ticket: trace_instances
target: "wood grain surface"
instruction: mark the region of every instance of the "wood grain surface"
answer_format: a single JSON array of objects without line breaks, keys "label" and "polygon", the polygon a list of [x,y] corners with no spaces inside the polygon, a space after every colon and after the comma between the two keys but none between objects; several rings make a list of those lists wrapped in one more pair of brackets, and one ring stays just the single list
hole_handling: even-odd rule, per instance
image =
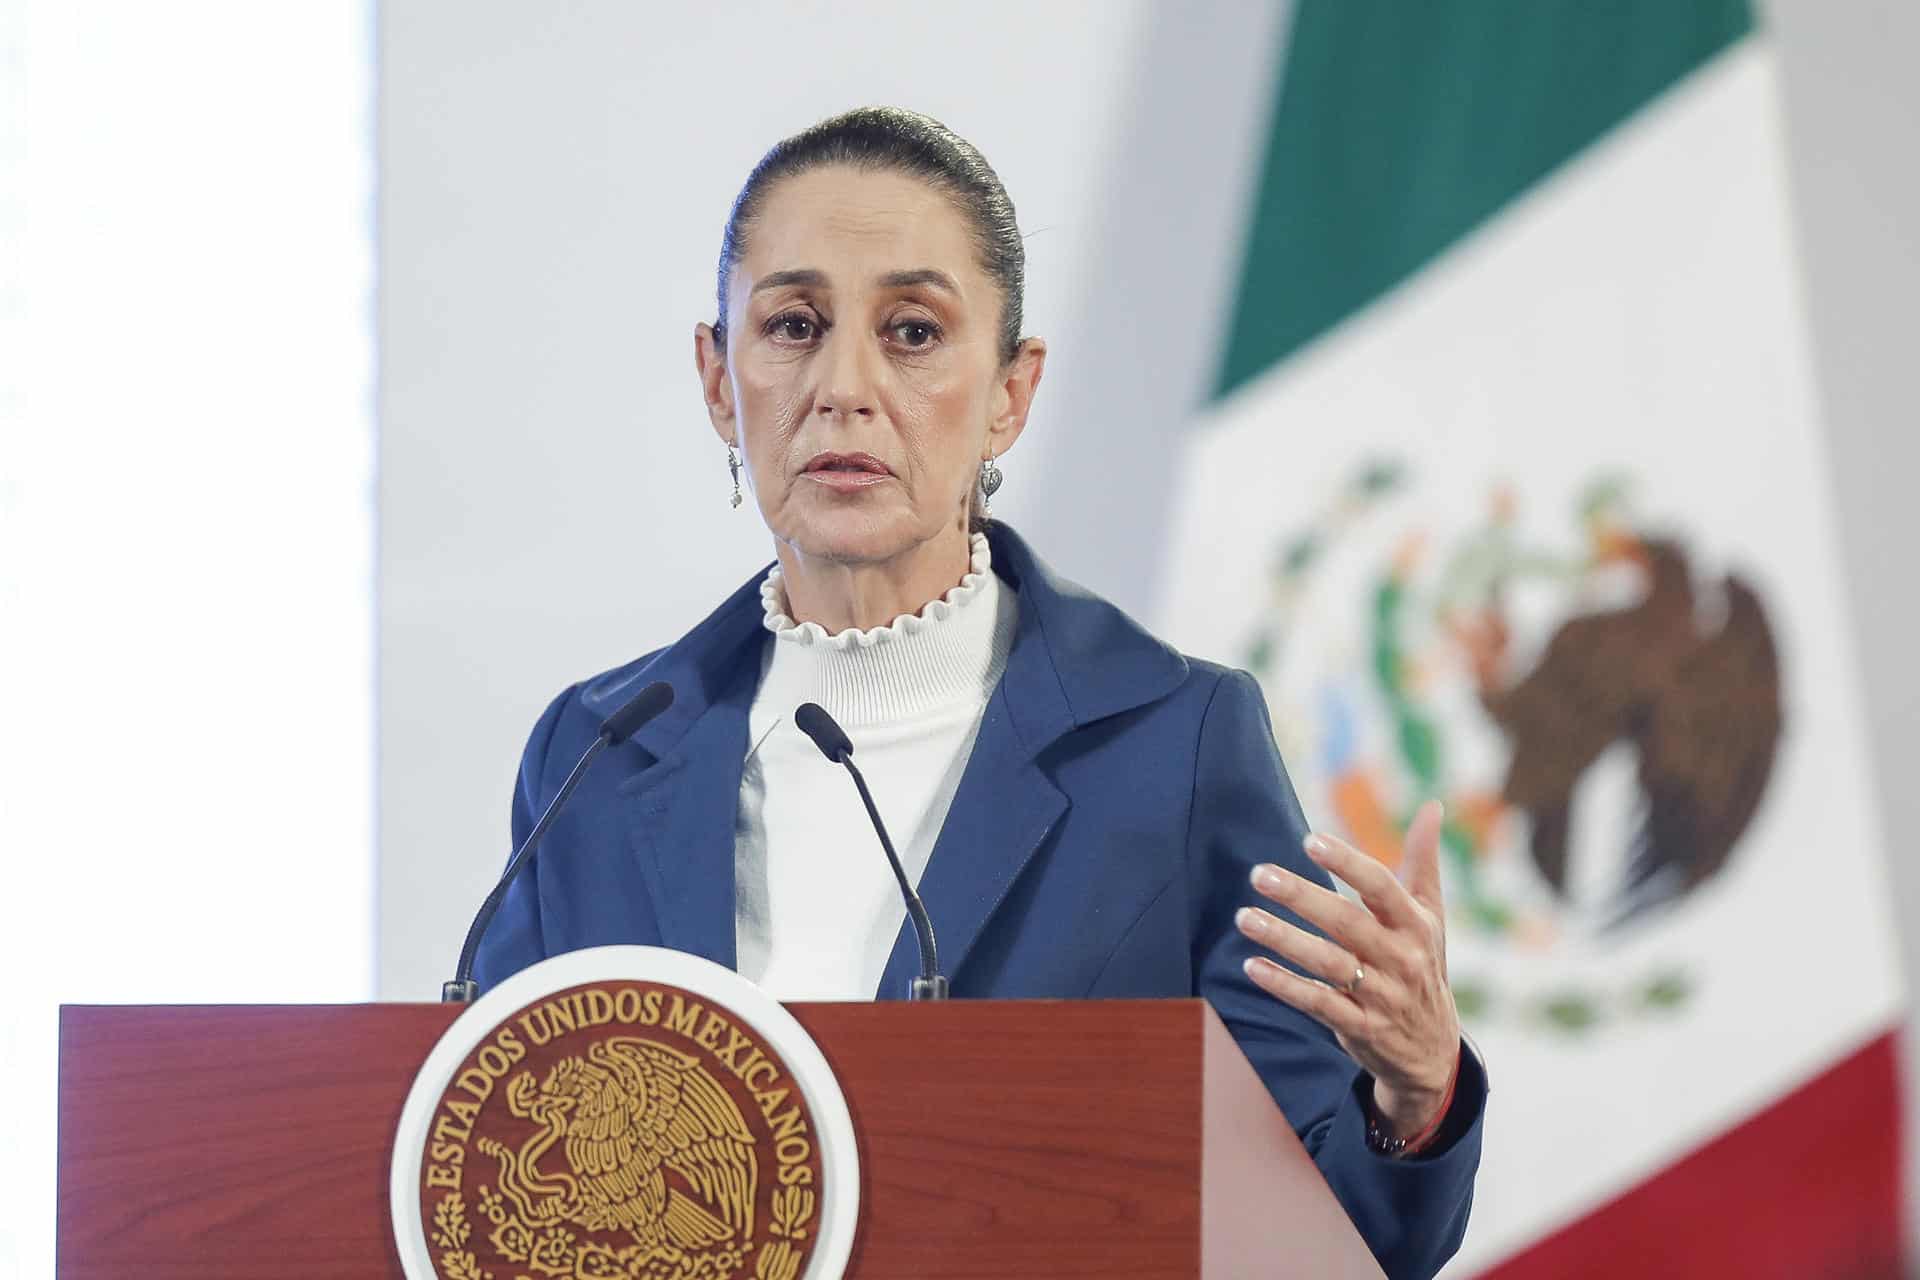
[{"label": "wood grain surface", "polygon": [[[1206,1068],[1208,1012],[1200,1001],[790,1005],[835,1068],[853,1115],[863,1171],[860,1223],[850,1275],[861,1277],[1190,1277],[1202,1274],[1202,1166],[1206,1145],[1257,1140],[1267,1151],[1217,1164],[1236,1171],[1293,1170],[1291,1197],[1321,1198],[1307,1216],[1323,1224],[1330,1197],[1316,1176],[1297,1182],[1305,1156],[1254,1080]],[[64,1008],[61,1017],[58,1274],[71,1280],[401,1277],[386,1208],[390,1146],[414,1072],[459,1009],[437,1005]],[[1208,1252],[1219,1258],[1286,1240],[1290,1214],[1265,1176],[1253,1187],[1242,1177],[1208,1179],[1215,1205]],[[1205,1117],[1204,1094],[1230,1086],[1262,1113],[1243,1132]],[[1218,1227],[1244,1197],[1254,1239]]]}]

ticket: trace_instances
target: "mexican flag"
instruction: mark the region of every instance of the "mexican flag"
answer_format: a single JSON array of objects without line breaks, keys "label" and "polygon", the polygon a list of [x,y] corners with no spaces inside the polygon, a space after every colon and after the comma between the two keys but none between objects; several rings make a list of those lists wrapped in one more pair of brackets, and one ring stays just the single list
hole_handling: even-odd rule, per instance
[{"label": "mexican flag", "polygon": [[1243,665],[1263,680],[1280,743],[1309,816],[1393,863],[1407,818],[1427,795],[1446,801],[1451,979],[1493,1084],[1470,1234],[1451,1276],[1844,1276],[1894,1273],[1902,1245],[1896,1035],[1903,1001],[1833,520],[1785,183],[1777,74],[1766,32],[1739,0],[1546,0],[1412,5],[1306,0],[1294,6],[1266,120],[1210,403],[1177,442],[1155,624],[1176,645]]}]

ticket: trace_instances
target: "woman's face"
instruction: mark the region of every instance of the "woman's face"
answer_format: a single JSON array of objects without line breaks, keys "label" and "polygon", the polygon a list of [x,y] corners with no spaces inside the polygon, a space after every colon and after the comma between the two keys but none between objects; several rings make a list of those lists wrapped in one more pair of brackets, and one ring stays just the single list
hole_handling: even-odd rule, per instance
[{"label": "woman's face", "polygon": [[1044,360],[1044,345],[1030,340],[1009,365],[999,359],[1002,292],[980,265],[968,222],[945,193],[914,177],[831,166],[784,179],[768,192],[731,278],[724,353],[705,324],[696,333],[696,352],[712,422],[723,440],[738,440],[763,518],[776,537],[803,554],[848,563],[880,563],[964,530],[981,459],[1004,453],[1021,431]]}]

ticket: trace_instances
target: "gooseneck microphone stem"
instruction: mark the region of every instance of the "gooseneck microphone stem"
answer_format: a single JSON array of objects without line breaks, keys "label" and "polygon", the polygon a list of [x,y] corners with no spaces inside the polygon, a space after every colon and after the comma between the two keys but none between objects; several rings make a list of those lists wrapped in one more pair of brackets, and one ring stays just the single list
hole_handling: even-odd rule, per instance
[{"label": "gooseneck microphone stem", "polygon": [[520,871],[596,757],[608,747],[624,740],[673,703],[673,689],[662,681],[651,684],[604,721],[595,739],[580,757],[539,819],[513,854],[492,891],[483,902],[469,928],[461,950],[454,979],[443,984],[442,1003],[471,1003],[479,993],[472,975],[479,942]]},{"label": "gooseneck microphone stem", "polygon": [[477,986],[471,976],[479,941],[524,862],[556,817],[592,762],[610,743],[606,736],[598,736],[579,759],[527,837],[513,855],[498,882],[482,904],[465,938],[454,979],[443,985],[442,1002],[469,1003],[477,996]]},{"label": "gooseneck microphone stem", "polygon": [[909,985],[909,1000],[943,1000],[949,997],[949,982],[939,971],[937,947],[929,915],[907,877],[863,775],[851,759],[853,748],[849,736],[817,703],[805,703],[794,714],[795,726],[805,733],[827,759],[846,768],[853,779],[898,884],[908,916],[914,926],[921,962],[921,972]]},{"label": "gooseneck microphone stem", "polygon": [[911,982],[909,999],[945,999],[948,995],[948,982],[939,972],[937,945],[929,917],[919,896],[908,880],[861,771],[848,756],[839,762],[851,775],[881,843],[898,884],[917,938],[922,965],[921,975]]}]

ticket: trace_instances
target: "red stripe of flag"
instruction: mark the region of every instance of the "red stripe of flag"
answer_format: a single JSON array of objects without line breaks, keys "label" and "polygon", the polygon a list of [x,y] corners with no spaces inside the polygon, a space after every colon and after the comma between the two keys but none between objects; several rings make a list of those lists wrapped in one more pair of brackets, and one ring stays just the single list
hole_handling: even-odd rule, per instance
[{"label": "red stripe of flag", "polygon": [[1900,1076],[1895,1032],[1873,1041],[1802,1087],[1632,1190],[1482,1275],[1484,1280],[1527,1280],[1681,1276],[1713,1280],[1877,1280],[1907,1275],[1903,1217]]}]

